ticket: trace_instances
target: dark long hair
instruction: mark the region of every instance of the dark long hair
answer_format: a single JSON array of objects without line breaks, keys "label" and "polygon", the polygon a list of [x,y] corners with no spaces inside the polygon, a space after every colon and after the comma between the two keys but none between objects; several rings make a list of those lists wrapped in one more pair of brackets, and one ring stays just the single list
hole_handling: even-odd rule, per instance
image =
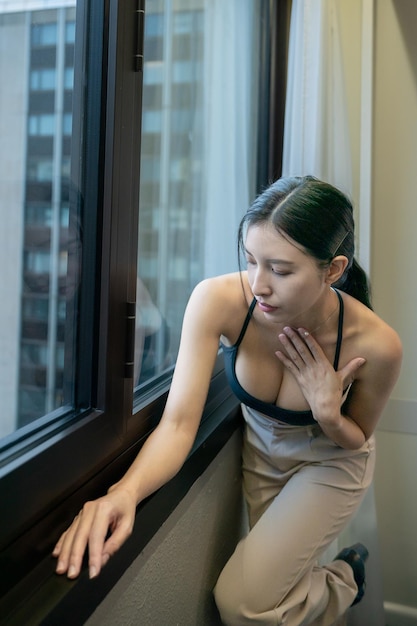
[{"label": "dark long hair", "polygon": [[335,256],[342,255],[347,257],[348,263],[344,273],[334,286],[354,297],[371,309],[370,285],[366,274],[354,257],[355,236],[354,231],[353,208],[349,199],[339,190],[331,185],[311,176],[280,178],[263,191],[255,200],[242,219],[238,231],[239,260],[244,247],[244,237],[248,227],[267,222],[273,224],[277,231],[287,236],[300,245],[323,267],[327,267]]}]

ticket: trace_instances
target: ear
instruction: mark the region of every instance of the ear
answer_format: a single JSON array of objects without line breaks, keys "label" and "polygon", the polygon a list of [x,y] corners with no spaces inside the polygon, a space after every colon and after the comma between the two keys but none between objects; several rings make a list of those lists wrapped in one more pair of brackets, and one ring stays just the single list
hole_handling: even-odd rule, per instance
[{"label": "ear", "polygon": [[348,260],[346,256],[342,255],[338,255],[332,259],[327,270],[326,277],[326,282],[330,285],[337,282],[341,277],[345,271],[348,264]]}]

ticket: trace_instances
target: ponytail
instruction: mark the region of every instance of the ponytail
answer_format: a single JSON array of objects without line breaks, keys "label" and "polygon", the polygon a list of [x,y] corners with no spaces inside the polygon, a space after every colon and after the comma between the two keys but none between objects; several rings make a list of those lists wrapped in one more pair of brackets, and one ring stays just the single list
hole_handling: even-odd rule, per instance
[{"label": "ponytail", "polygon": [[348,265],[343,275],[333,286],[351,295],[372,310],[369,281],[366,274],[354,258],[355,244],[353,209],[350,199],[338,189],[327,183],[310,176],[300,177],[279,178],[258,196],[241,220],[238,234],[239,250],[243,249],[244,234],[249,226],[265,223],[271,223],[277,231],[297,243],[317,262],[319,267],[328,267],[335,255],[344,255],[348,260]]},{"label": "ponytail", "polygon": [[334,284],[334,287],[338,288],[357,299],[370,309],[372,310],[370,284],[367,276],[365,272],[354,258],[351,266],[344,274],[338,282]]}]

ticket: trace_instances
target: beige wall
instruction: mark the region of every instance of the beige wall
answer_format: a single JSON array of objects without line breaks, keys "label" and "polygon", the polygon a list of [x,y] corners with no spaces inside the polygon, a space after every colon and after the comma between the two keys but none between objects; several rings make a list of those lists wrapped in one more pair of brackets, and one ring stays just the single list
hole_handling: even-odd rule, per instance
[{"label": "beige wall", "polygon": [[378,313],[399,332],[404,344],[404,360],[401,376],[379,427],[377,435],[378,455],[375,488],[388,624],[394,626],[417,624],[417,388],[416,382],[417,326],[417,284],[415,266],[417,243],[417,3],[413,0],[375,0],[374,106],[373,150],[371,272],[374,295],[374,305]]},{"label": "beige wall", "polygon": [[[350,141],[352,154],[352,193],[356,214],[359,208],[360,166],[360,127],[361,105],[361,54],[362,0],[340,0],[339,5],[340,30],[342,53],[344,61],[344,76],[345,80]],[[356,45],[351,45],[353,40]]]}]

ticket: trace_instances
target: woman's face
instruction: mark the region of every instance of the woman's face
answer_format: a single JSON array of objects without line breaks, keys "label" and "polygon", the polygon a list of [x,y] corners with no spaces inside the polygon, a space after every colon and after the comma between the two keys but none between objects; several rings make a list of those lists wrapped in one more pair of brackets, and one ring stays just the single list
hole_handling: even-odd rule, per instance
[{"label": "woman's face", "polygon": [[329,285],[325,282],[326,270],[319,268],[316,260],[305,252],[303,248],[288,238],[280,234],[271,223],[249,226],[247,233],[245,243],[248,279],[252,291],[258,302],[258,307],[270,321],[295,327],[307,325],[310,317],[321,300],[328,292]]}]

